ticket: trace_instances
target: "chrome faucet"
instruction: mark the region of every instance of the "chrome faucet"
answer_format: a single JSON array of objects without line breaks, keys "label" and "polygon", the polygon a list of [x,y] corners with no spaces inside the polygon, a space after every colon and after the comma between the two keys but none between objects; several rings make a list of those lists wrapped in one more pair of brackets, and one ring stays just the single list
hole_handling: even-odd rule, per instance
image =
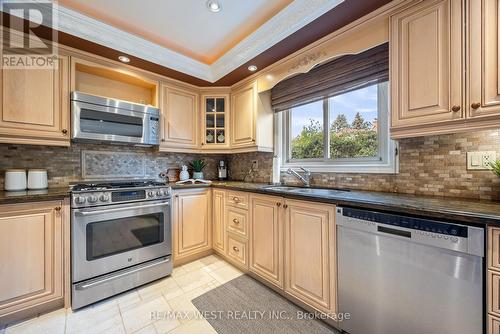
[{"label": "chrome faucet", "polygon": [[298,167],[304,172],[304,176],[301,175],[289,167],[287,171],[286,172],[287,174],[292,175],[299,179],[299,180],[303,182],[305,187],[310,187],[311,173],[310,171],[302,167]]}]

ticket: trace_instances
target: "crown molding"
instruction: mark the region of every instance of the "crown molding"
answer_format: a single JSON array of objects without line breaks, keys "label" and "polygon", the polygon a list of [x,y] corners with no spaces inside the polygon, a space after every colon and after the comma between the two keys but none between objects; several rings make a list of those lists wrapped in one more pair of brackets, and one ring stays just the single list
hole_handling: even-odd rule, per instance
[{"label": "crown molding", "polygon": [[[345,0],[295,0],[276,15],[210,65],[201,62],[159,45],[133,34],[124,31],[58,4],[53,7],[57,14],[55,18],[55,26],[57,30],[116,50],[172,69],[209,82],[214,82],[231,72],[282,40],[300,29],[343,2]],[[31,0],[38,3],[42,11],[50,9],[47,0]]]}]

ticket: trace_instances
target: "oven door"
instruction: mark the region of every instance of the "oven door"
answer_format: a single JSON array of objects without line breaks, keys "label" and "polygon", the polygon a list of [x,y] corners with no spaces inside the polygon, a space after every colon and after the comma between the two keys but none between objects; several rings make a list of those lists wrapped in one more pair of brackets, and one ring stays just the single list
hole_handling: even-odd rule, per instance
[{"label": "oven door", "polygon": [[170,201],[161,201],[139,202],[128,204],[121,204],[90,208],[72,209],[72,279],[74,283],[138,264],[164,256],[171,255],[171,220]]}]

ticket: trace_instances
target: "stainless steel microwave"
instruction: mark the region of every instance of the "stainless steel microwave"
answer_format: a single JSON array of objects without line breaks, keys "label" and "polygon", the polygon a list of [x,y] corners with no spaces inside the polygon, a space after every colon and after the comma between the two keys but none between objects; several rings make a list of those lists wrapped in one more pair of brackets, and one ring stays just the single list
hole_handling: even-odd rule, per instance
[{"label": "stainless steel microwave", "polygon": [[137,104],[125,101],[97,96],[75,91],[71,93],[72,138],[75,141],[87,141],[110,142],[144,146],[150,146],[159,145],[159,124],[160,110],[152,106]]}]

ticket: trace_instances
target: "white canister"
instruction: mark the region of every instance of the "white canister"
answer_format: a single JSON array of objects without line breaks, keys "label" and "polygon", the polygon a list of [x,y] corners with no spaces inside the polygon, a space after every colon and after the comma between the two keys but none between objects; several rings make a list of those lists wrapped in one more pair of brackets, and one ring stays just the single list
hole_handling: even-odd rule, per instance
[{"label": "white canister", "polygon": [[41,189],[45,189],[48,187],[48,183],[47,170],[45,169],[29,169],[28,172],[28,189],[33,190]]},{"label": "white canister", "polygon": [[27,185],[26,174],[26,170],[24,169],[6,169],[5,172],[4,189],[8,191],[18,191],[25,190]]}]

